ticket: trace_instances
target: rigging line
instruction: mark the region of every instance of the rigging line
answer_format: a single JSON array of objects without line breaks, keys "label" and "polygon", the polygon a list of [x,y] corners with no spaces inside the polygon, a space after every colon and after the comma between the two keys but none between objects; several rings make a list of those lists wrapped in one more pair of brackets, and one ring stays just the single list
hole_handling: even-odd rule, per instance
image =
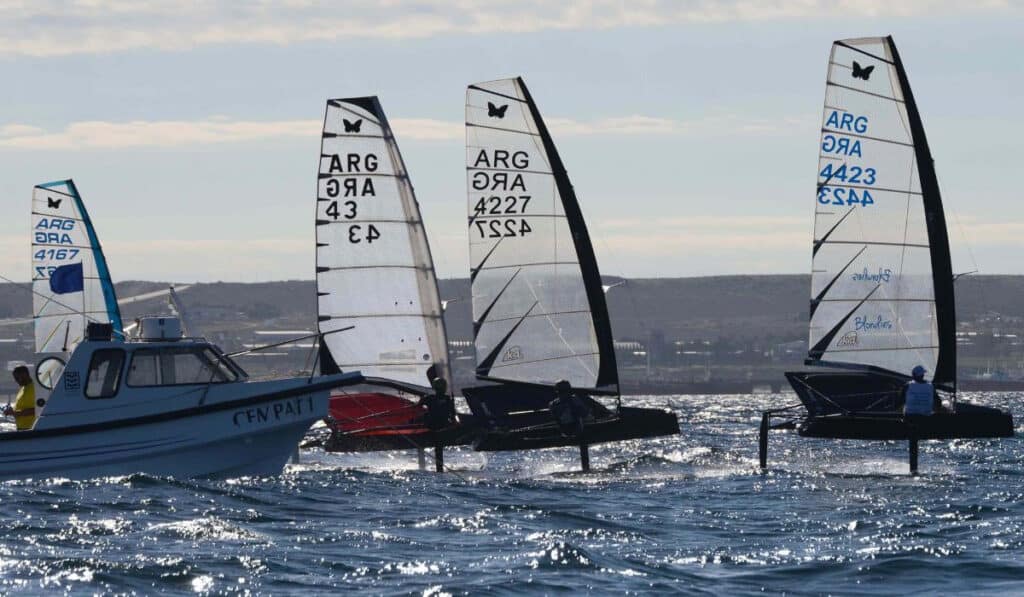
[{"label": "rigging line", "polygon": [[516,134],[527,135],[533,137],[539,137],[539,134],[528,130],[524,131],[513,129],[473,123],[469,122],[465,122],[467,127],[485,129]]},{"label": "rigging line", "polygon": [[[322,139],[343,139],[348,138],[371,139],[386,139],[385,135],[377,135],[358,133],[360,134],[352,133],[338,133],[322,132]],[[334,157],[335,154],[321,154],[321,158],[329,158]]]},{"label": "rigging line", "polygon": [[906,243],[890,242],[863,240],[833,240],[823,244],[866,245],[879,246],[902,247],[905,249],[910,248],[920,248],[927,249],[931,247],[926,244],[918,244]]},{"label": "rigging line", "polygon": [[844,188],[864,190],[875,190],[881,192],[891,193],[901,195],[916,195],[921,196],[922,192],[905,189],[900,189],[881,187],[869,185],[863,185],[842,183],[830,185],[837,188]]},{"label": "rigging line", "polygon": [[[556,359],[565,358],[576,359],[588,374],[596,377],[596,372],[581,358],[594,353],[578,353],[565,337],[562,328],[556,325],[552,316],[566,312],[559,311],[551,312],[546,312],[538,316],[543,317],[549,324],[557,337],[567,349],[570,354],[554,358]],[[540,303],[540,299],[532,286],[528,286],[533,297]],[[591,327],[594,325],[591,320]],[[552,359],[543,359],[547,361]]]},{"label": "rigging line", "polygon": [[246,354],[252,353],[293,343],[303,340],[351,330],[356,327],[353,325],[348,326],[324,332],[315,333],[270,344],[258,346],[253,348],[225,354],[225,356],[232,358]]},{"label": "rigging line", "polygon": [[[484,88],[471,84],[467,88],[489,94],[522,103],[528,103],[524,99]],[[477,107],[467,103],[466,107]],[[482,108],[484,107],[480,106],[478,107]]]},{"label": "rigging line", "polygon": [[[846,131],[830,129],[822,127],[820,130],[821,133],[834,134],[846,137],[850,137],[867,140],[876,141],[882,143],[898,145],[912,148],[914,144],[905,142],[877,137]],[[825,104],[824,108],[830,108],[829,104]],[[838,110],[843,108],[834,108]]]},{"label": "rigging line", "polygon": [[[51,302],[69,310],[69,313],[61,315],[79,315],[95,323],[104,323],[89,316],[89,312],[76,309],[58,301],[53,298],[38,292],[33,289],[28,285],[14,281],[0,274],[0,279],[9,283],[36,296],[48,300],[47,305]],[[114,333],[124,333],[116,329]]]},{"label": "rigging line", "polygon": [[819,391],[810,385],[804,380],[798,377],[794,378],[812,393],[817,395],[845,414],[850,414],[850,411],[834,401],[830,397]]},{"label": "rigging line", "polygon": [[[74,195],[58,190],[54,187],[49,187],[41,185],[36,185],[33,189],[38,189],[48,193],[52,193],[66,197],[74,198]],[[67,181],[60,181],[61,184],[66,184]]]},{"label": "rigging line", "polygon": [[[908,194],[907,197],[903,235],[903,247],[900,254],[899,273],[900,280],[903,276],[903,270],[905,263],[907,248],[907,240],[909,232],[909,219],[911,203],[913,196]],[[913,349],[913,344],[902,323],[902,319],[898,310],[894,311],[894,317],[899,330],[903,337],[911,347]],[[917,167],[916,155],[912,161],[909,173],[908,188],[912,188],[913,180]],[[926,357],[917,350],[913,350],[919,361],[923,361]],[[898,309],[896,300],[890,303],[890,310]],[[896,299],[901,299],[903,295],[898,295]],[[933,289],[933,298],[934,296],[934,287]]]},{"label": "rigging line", "polygon": [[559,355],[540,359],[524,360],[506,364],[498,364],[493,366],[491,370],[496,370],[505,367],[517,367],[526,364],[538,363],[564,359],[569,358],[579,358],[587,356],[599,356],[601,352],[590,352],[588,353],[580,353],[569,355]]},{"label": "rigging line", "polygon": [[[562,329],[554,323],[552,316],[561,313],[556,309],[553,313],[546,310],[541,316],[546,320],[557,337],[569,352],[569,354],[557,358],[575,359],[589,375],[596,377],[597,373],[584,361],[583,357],[588,355],[578,353],[565,337]],[[559,265],[557,262],[557,250],[558,244],[557,231],[557,227],[553,230],[555,237],[553,247],[553,253],[555,257],[555,266],[554,264],[556,283],[560,277],[558,273]],[[535,288],[531,285],[527,284],[531,294],[537,303],[541,303],[541,299],[537,294]],[[590,324],[593,330],[592,313]],[[558,196],[557,189],[555,195]]]},{"label": "rigging line", "polygon": [[335,107],[342,111],[359,118],[364,118],[377,126],[381,126],[381,124],[375,115],[366,116],[355,111],[346,105],[352,105],[346,100],[351,98],[345,98],[341,99],[334,99],[328,100],[328,105]]},{"label": "rigging line", "polygon": [[905,103],[905,101],[897,98],[863,90],[831,81],[832,80],[827,80],[825,85],[836,87],[854,92],[863,94],[881,99],[887,100],[899,103]]},{"label": "rigging line", "polygon": [[31,215],[35,216],[39,216],[53,218],[57,218],[63,220],[67,220],[79,222],[84,222],[83,218],[72,216],[67,216],[56,213],[41,213],[43,212],[32,211]]},{"label": "rigging line", "polygon": [[910,351],[916,352],[923,349],[934,349],[939,347],[937,345],[931,346],[916,345],[912,346],[893,348],[850,348],[834,349],[829,352],[832,353],[845,353],[868,352],[887,352]]},{"label": "rigging line", "polygon": [[880,61],[889,65],[895,65],[894,61],[876,55],[854,46],[848,44],[843,41],[837,41],[833,44],[850,50],[851,50]]}]

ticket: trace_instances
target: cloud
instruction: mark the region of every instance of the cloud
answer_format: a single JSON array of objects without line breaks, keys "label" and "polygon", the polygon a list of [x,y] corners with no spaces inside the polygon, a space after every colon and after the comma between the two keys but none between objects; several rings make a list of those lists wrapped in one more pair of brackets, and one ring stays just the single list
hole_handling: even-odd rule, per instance
[{"label": "cloud", "polygon": [[[119,149],[148,147],[165,148],[229,143],[252,142],[293,138],[314,139],[319,137],[322,120],[245,121],[234,121],[221,118],[212,118],[198,121],[137,121],[123,122],[93,121],[71,123],[62,130],[52,133],[31,125],[11,124],[0,127],[0,148],[48,150],[91,149]],[[461,125],[425,119],[396,119],[392,124],[396,131],[400,131],[403,137],[415,140],[461,139]]]},{"label": "cloud", "polygon": [[[320,120],[240,121],[218,117],[191,121],[131,121],[127,122],[87,121],[71,123],[61,130],[51,132],[36,126],[16,123],[0,125],[0,147],[23,150],[60,150],[195,147],[215,144],[270,141],[292,138],[317,139],[323,124]],[[584,121],[562,118],[551,118],[546,120],[556,138],[580,136],[609,135],[642,136],[646,135],[755,134],[792,134],[813,130],[813,119],[745,120],[735,116],[714,115],[688,121],[639,115],[631,115]],[[464,123],[424,118],[395,118],[390,121],[399,141],[462,142],[464,138]]]},{"label": "cloud", "polygon": [[242,3],[220,0],[192,1],[183,6],[178,0],[0,0],[0,55],[56,56],[72,54],[117,52],[139,49],[180,51],[208,45],[243,44],[289,45],[294,43],[367,38],[402,39],[457,35],[662,26],[712,22],[817,19],[1005,12],[1019,9],[1012,0],[984,0],[966,3],[949,0],[728,0],[647,0],[632,2],[617,0],[573,0],[558,3],[539,0],[350,0],[343,2],[308,0],[270,0]]}]

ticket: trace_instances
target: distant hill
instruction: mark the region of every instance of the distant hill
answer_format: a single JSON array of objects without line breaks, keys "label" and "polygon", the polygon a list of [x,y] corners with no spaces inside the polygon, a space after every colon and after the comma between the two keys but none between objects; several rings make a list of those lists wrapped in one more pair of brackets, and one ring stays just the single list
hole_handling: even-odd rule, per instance
[{"label": "distant hill", "polygon": [[[619,367],[624,386],[632,391],[650,391],[649,384],[666,384],[667,391],[683,392],[678,383],[779,381],[783,370],[801,366],[806,350],[810,279],[806,274],[647,279],[606,278],[608,284],[622,283],[607,292],[615,340],[639,342],[643,349],[619,348]],[[197,283],[179,294],[197,330],[230,352],[302,335],[316,329],[316,287],[312,280],[255,283]],[[983,379],[1024,379],[1024,276],[968,276],[956,282],[959,329],[972,334],[962,339],[959,360],[962,375]],[[466,341],[472,338],[470,289],[468,279],[440,280],[440,297],[450,302],[445,317],[450,341]],[[277,375],[310,368],[313,361],[310,339],[283,350],[287,353],[243,356],[245,368],[256,375]],[[32,359],[31,325],[0,325],[0,363]],[[23,288],[0,283],[0,319],[30,317],[32,295]],[[453,351],[456,381],[463,384],[472,382],[472,349],[461,346]],[[165,298],[125,306],[123,316],[128,321],[139,315],[168,313]],[[165,288],[166,283],[131,281],[115,285],[121,298]],[[393,298],[382,293],[381,300]]]},{"label": "distant hill", "polygon": [[[607,293],[614,335],[621,340],[646,338],[653,329],[670,339],[687,337],[748,339],[781,336],[802,338],[806,335],[810,282],[808,275],[755,275],[686,278],[630,279],[607,277],[606,283],[626,282]],[[250,283],[201,283],[180,294],[196,323],[208,328],[228,331],[232,325],[297,325],[306,330],[315,326],[316,295],[313,280]],[[1024,276],[968,276],[957,281],[957,308],[960,322],[972,321],[994,313],[1011,320],[1024,317]],[[440,281],[441,298],[450,302],[445,319],[451,339],[471,339],[471,300],[468,279],[445,279]],[[31,316],[31,294],[24,289],[11,284],[0,284],[0,318]],[[118,296],[122,298],[166,287],[166,283],[131,281],[116,284]],[[126,320],[141,314],[166,311],[161,299],[124,308]]]}]

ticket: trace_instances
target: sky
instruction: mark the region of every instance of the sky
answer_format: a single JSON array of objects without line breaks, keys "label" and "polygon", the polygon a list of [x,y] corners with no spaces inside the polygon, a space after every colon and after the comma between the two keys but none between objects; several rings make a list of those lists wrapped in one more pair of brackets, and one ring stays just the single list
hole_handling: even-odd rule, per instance
[{"label": "sky", "polygon": [[324,101],[331,97],[378,95],[393,126],[419,200],[440,277],[468,275],[463,117],[466,84],[521,74],[547,122],[576,189],[604,275],[639,277],[809,272],[818,141],[827,54],[834,39],[892,34],[903,58],[928,135],[947,211],[956,272],[1024,274],[1024,195],[1015,175],[1024,156],[1024,1],[988,0],[967,3],[938,0],[742,0],[616,1],[394,0],[362,1],[264,0],[256,2],[133,0],[0,0],[0,274],[20,281],[29,279],[29,206],[33,184],[74,177],[91,214],[115,280],[202,281],[260,281],[313,278],[316,175]]}]

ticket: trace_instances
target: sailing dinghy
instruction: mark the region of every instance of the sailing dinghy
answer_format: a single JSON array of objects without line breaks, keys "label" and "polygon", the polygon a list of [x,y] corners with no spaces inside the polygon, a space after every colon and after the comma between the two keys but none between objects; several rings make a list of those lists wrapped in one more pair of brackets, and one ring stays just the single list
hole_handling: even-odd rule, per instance
[{"label": "sailing dinghy", "polygon": [[[320,369],[325,374],[358,369],[368,378],[365,386],[333,395],[330,402],[331,436],[323,447],[330,451],[364,451],[406,449],[469,443],[465,414],[443,428],[430,429],[425,422],[428,413],[422,399],[435,394],[429,383],[438,377],[448,383],[451,379],[442,305],[428,241],[411,182],[384,111],[376,97],[359,97],[327,101],[320,159],[316,217],[318,328],[322,335]],[[355,326],[351,333],[331,333],[346,326]]]},{"label": "sailing dinghy", "polygon": [[177,477],[271,475],[280,472],[311,424],[326,415],[329,390],[363,381],[359,374],[249,382],[243,370],[218,348],[204,340],[183,338],[178,319],[161,317],[141,318],[134,337],[126,340],[106,263],[94,228],[74,183],[69,180],[36,186],[33,195],[33,282],[37,351],[42,359],[36,369],[38,417],[32,430],[0,432],[0,479],[64,477],[80,478],[141,473]]},{"label": "sailing dinghy", "polygon": [[[782,426],[795,426],[800,434],[807,437],[911,441],[911,470],[916,470],[917,439],[1012,437],[1014,432],[1010,413],[957,400],[954,282],[945,219],[932,159],[904,67],[891,37],[850,39],[835,42],[831,50],[820,139],[814,232],[808,364],[813,370],[785,373],[806,412],[794,419],[789,408],[763,413],[761,432],[761,466],[766,466],[767,436],[773,417],[789,419]],[[948,399],[949,407],[909,425],[902,415],[903,389],[914,366],[925,366],[936,389]]]},{"label": "sailing dinghy", "polygon": [[[676,415],[665,410],[622,406],[610,322],[598,265],[572,185],[540,113],[521,77],[469,85],[466,97],[466,152],[472,300],[477,379],[486,384],[462,389],[467,402],[483,427],[474,447],[486,451],[513,450],[580,445],[585,469],[589,444],[679,433]],[[594,399],[598,395],[618,398],[612,409]]]},{"label": "sailing dinghy", "polygon": [[32,227],[32,282],[35,349],[40,365],[36,372],[46,386],[52,387],[70,354],[85,335],[87,324],[91,322],[110,324],[117,335],[123,340],[123,325],[118,302],[108,267],[93,224],[73,180],[69,179],[37,185],[33,190],[31,223]]}]

